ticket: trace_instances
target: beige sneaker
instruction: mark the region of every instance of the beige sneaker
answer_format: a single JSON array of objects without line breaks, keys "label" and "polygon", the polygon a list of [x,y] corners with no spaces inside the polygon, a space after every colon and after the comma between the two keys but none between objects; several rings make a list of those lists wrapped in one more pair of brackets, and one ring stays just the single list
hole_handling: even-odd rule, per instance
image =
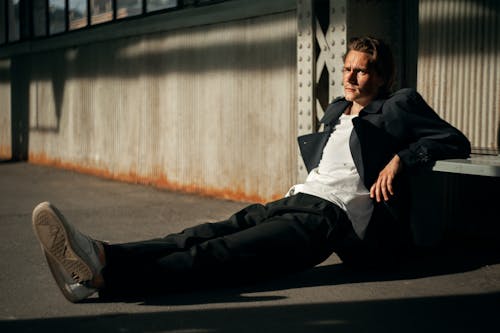
[{"label": "beige sneaker", "polygon": [[72,302],[78,302],[89,297],[98,290],[90,286],[90,282],[99,274],[103,267],[99,259],[99,247],[97,241],[81,233],[75,228],[67,222],[63,215],[53,205],[48,202],[40,203],[34,210],[32,217],[34,231],[40,243],[50,269],[57,284],[65,297]]}]

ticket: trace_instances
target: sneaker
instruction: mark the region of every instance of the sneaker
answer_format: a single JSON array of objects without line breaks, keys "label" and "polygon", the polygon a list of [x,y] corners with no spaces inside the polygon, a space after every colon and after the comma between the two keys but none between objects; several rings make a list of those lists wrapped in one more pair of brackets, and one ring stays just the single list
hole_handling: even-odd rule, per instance
[{"label": "sneaker", "polygon": [[57,284],[65,297],[71,302],[78,302],[87,298],[99,290],[89,285],[93,278],[99,274],[103,267],[99,257],[99,249],[97,241],[81,233],[75,228],[67,222],[63,215],[53,205],[48,202],[40,203],[34,210],[32,217],[34,231],[40,243],[50,269]]}]

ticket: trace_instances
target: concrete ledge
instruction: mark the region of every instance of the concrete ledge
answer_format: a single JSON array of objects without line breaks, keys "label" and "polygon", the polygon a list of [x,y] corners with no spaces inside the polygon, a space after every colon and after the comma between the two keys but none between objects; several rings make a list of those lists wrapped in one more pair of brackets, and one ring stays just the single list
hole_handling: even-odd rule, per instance
[{"label": "concrete ledge", "polygon": [[496,177],[500,177],[500,156],[488,155],[475,155],[468,159],[454,159],[437,161],[432,170],[434,171],[473,175]]}]

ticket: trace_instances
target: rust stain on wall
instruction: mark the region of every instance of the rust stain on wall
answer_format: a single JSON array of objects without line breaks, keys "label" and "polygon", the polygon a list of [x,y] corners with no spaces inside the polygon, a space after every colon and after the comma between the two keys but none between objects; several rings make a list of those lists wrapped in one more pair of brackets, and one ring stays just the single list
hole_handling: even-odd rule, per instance
[{"label": "rust stain on wall", "polygon": [[[202,186],[195,184],[182,184],[169,180],[167,176],[160,172],[153,176],[140,175],[135,172],[119,173],[112,172],[108,170],[90,166],[83,166],[75,163],[63,161],[49,157],[42,153],[29,153],[29,163],[54,167],[91,175],[103,178],[126,182],[136,184],[148,185],[167,190],[205,196],[210,197],[235,201],[263,203],[270,201],[260,196],[246,193],[240,188],[236,187],[231,189],[227,188],[217,188]],[[282,194],[273,194],[270,200],[276,200],[282,197]]]},{"label": "rust stain on wall", "polygon": [[8,159],[12,158],[11,147],[6,145],[0,145],[0,158],[3,159]]}]

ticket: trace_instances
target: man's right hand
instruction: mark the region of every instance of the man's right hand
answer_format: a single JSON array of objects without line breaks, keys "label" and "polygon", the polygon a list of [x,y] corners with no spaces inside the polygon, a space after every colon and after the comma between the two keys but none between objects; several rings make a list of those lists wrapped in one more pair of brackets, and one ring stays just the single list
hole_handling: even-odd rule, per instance
[{"label": "man's right hand", "polygon": [[378,178],[375,182],[370,189],[370,197],[375,199],[377,202],[381,202],[382,200],[387,201],[394,195],[393,182],[396,176],[400,171],[403,165],[400,157],[396,154],[391,160],[384,168],[379,174]]}]

